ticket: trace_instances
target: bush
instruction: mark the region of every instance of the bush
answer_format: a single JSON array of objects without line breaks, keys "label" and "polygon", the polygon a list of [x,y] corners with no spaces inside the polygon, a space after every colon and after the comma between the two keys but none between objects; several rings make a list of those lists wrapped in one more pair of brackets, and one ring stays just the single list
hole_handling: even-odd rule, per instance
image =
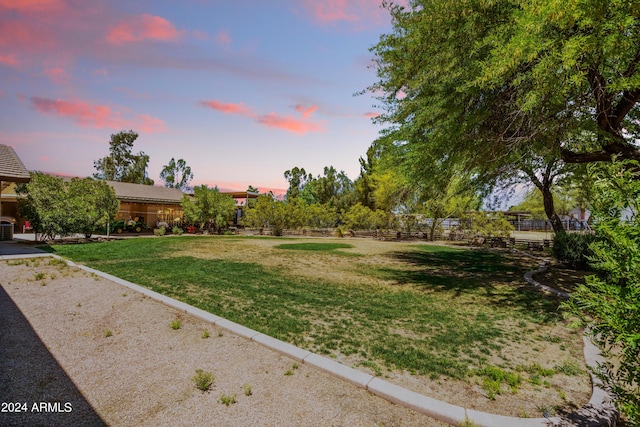
[{"label": "bush", "polygon": [[205,392],[209,390],[213,384],[214,378],[213,373],[205,371],[201,369],[196,369],[196,375],[192,379],[195,383],[197,388],[202,391]]},{"label": "bush", "polygon": [[342,219],[348,229],[359,230],[370,230],[385,227],[387,220],[386,215],[383,211],[379,210],[374,211],[360,203],[354,205],[344,214]]},{"label": "bush", "polygon": [[511,232],[514,231],[514,227],[509,223],[503,215],[494,213],[480,212],[474,212],[463,216],[463,222],[471,228],[471,231],[475,236],[488,238],[497,237],[507,238],[511,236]]},{"label": "bush", "polygon": [[183,233],[183,229],[177,226],[174,226],[172,229],[172,233],[175,235],[182,235]]},{"label": "bush", "polygon": [[627,418],[629,425],[640,425],[640,333],[640,171],[640,161],[615,162],[607,166],[598,165],[591,168],[596,178],[592,211],[597,239],[591,243],[591,265],[600,274],[587,277],[586,283],[578,286],[572,297],[563,307],[570,313],[577,316],[581,325],[591,325],[587,332],[591,338],[603,351],[606,361],[594,369],[594,373],[612,394],[617,407]]},{"label": "bush", "polygon": [[154,230],[154,234],[157,236],[161,236],[165,235],[166,231],[165,227],[163,226],[160,227],[155,229]]},{"label": "bush", "polygon": [[589,259],[593,254],[589,245],[595,241],[595,235],[590,234],[568,233],[555,234],[553,244],[552,253],[556,260],[574,269],[587,269],[589,266]]}]

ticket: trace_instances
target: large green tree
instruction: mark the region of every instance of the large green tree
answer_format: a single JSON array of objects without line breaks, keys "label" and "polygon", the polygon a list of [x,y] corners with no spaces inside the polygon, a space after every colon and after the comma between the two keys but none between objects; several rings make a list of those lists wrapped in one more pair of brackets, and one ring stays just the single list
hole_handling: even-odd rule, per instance
[{"label": "large green tree", "polygon": [[154,185],[154,181],[148,177],[147,169],[149,161],[149,156],[143,152],[132,154],[133,144],[139,135],[132,130],[112,134],[109,144],[109,155],[98,160],[94,161],[94,168],[98,171],[94,174],[94,178],[115,181],[150,185]]},{"label": "large green tree", "polygon": [[67,190],[72,204],[73,214],[76,218],[76,231],[84,234],[87,238],[99,228],[105,226],[108,230],[109,225],[115,218],[119,210],[120,204],[113,188],[103,181],[90,178],[79,179],[74,177],[67,185]]},{"label": "large green tree", "polygon": [[215,228],[219,233],[228,227],[228,223],[232,220],[237,208],[234,200],[230,195],[221,193],[217,187],[211,189],[205,185],[195,186],[193,197],[186,195],[182,197],[181,205],[184,211],[185,220],[189,223],[197,224],[201,228],[205,228],[211,226]]},{"label": "large green tree", "polygon": [[259,195],[255,203],[251,208],[247,210],[243,220],[244,224],[250,227],[269,228],[274,236],[281,236],[285,228],[288,228],[294,219],[292,218],[291,213],[288,207],[289,204],[277,199],[272,192]]},{"label": "large green tree", "polygon": [[168,164],[164,166],[160,174],[160,178],[164,183],[165,187],[179,189],[184,192],[190,190],[189,183],[193,178],[193,174],[190,168],[183,159],[176,160],[172,157]]},{"label": "large green tree", "polygon": [[112,188],[106,182],[87,178],[83,179],[75,178],[69,181],[65,181],[61,178],[36,172],[31,174],[31,180],[28,184],[20,185],[17,190],[23,197],[18,199],[20,214],[28,219],[36,232],[41,233],[44,239],[52,239],[58,236],[64,237],[74,233],[81,233],[88,237],[99,228],[105,226],[114,219],[119,209],[119,203]]},{"label": "large green tree", "polygon": [[533,0],[526,1],[498,0],[480,2],[473,0],[410,0],[407,7],[387,3],[393,19],[394,30],[373,47],[379,81],[369,88],[379,94],[385,111],[377,121],[389,125],[382,133],[379,144],[393,146],[399,162],[407,164],[412,180],[435,183],[447,181],[447,172],[457,167],[472,172],[479,186],[528,181],[541,190],[546,213],[557,233],[563,230],[555,210],[551,189],[557,180],[573,172],[570,164],[610,159],[612,153],[628,159],[639,157],[635,119],[639,116],[637,103],[640,98],[640,73],[637,68],[640,57],[638,7],[632,2]]},{"label": "large green tree", "polygon": [[285,199],[289,200],[297,198],[304,188],[314,177],[309,173],[309,175],[304,168],[300,168],[296,166],[291,169],[284,172],[284,177],[289,183],[289,187],[286,192]]}]

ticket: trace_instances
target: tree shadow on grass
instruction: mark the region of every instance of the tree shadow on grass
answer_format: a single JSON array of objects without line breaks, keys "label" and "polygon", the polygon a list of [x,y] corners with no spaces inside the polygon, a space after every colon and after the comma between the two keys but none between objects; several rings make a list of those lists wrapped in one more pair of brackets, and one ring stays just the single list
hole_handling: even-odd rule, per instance
[{"label": "tree shadow on grass", "polygon": [[455,298],[465,295],[475,295],[486,298],[486,303],[501,307],[509,307],[538,316],[555,318],[560,299],[531,289],[524,280],[523,274],[535,266],[529,264],[529,260],[522,260],[515,256],[482,250],[466,250],[453,249],[436,251],[420,250],[408,252],[393,252],[390,257],[407,264],[410,268],[381,268],[376,271],[386,279],[402,285],[411,284],[424,291],[452,293]]},{"label": "tree shadow on grass", "polygon": [[[28,321],[4,289],[0,286],[0,362],[0,396],[2,402],[19,406],[22,411],[26,403],[26,412],[0,412],[0,426],[106,426],[106,424],[87,401],[35,332]],[[49,405],[41,408],[42,412],[34,409],[34,403],[39,410],[41,404]]]}]

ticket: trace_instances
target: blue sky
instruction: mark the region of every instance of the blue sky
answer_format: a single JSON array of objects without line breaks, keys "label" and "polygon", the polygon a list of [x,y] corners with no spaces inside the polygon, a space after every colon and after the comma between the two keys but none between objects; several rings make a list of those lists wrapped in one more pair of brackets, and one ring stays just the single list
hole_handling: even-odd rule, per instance
[{"label": "blue sky", "polygon": [[150,154],[149,176],[160,185],[159,172],[172,157],[185,159],[195,175],[192,185],[204,184],[242,191],[250,184],[264,191],[286,189],[283,172],[297,165],[318,176],[329,164],[355,179],[359,172],[358,159],[378,135],[379,127],[371,123],[375,101],[370,95],[353,96],[376,81],[369,50],[390,27],[388,13],[380,7],[380,0],[145,0],[139,1],[97,0],[0,0],[0,143],[12,146],[29,169],[75,176],[91,176],[94,172],[93,161],[108,154],[109,135],[131,128],[140,134],[133,150]]}]

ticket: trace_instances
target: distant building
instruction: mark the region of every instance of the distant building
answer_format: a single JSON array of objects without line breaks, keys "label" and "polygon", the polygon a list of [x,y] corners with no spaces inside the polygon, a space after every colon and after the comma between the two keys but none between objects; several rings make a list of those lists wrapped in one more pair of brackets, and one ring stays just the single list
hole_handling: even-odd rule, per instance
[{"label": "distant building", "polygon": [[12,147],[0,144],[0,240],[11,240],[16,226],[18,222],[17,217],[17,207],[15,189],[15,183],[24,183],[30,181],[30,175],[15,152]]}]

